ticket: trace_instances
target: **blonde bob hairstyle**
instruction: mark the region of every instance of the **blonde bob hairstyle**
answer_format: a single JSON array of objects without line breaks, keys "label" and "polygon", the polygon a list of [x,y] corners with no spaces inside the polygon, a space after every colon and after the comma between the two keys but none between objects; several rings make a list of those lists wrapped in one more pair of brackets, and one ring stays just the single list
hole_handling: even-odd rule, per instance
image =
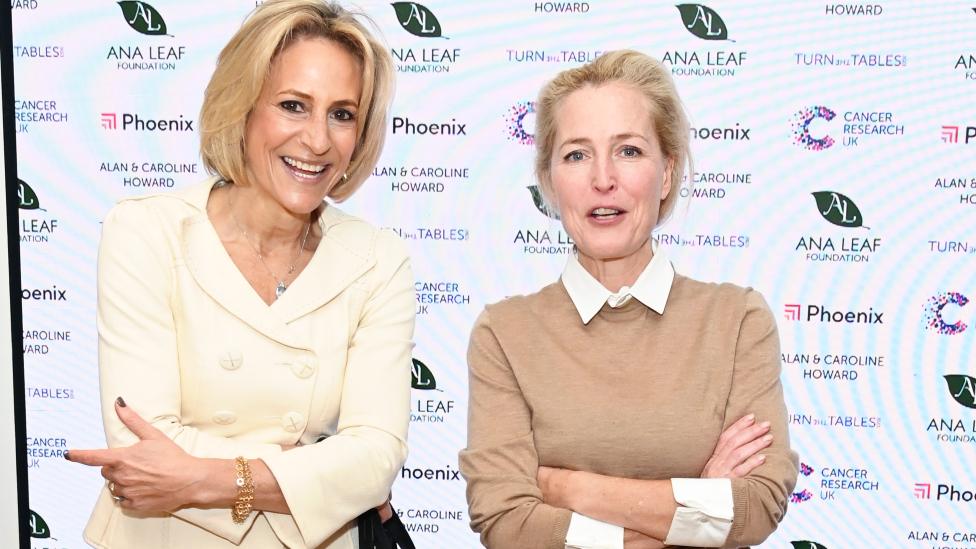
[{"label": "blonde bob hairstyle", "polygon": [[200,116],[201,142],[201,156],[208,171],[219,175],[229,182],[245,181],[245,134],[248,117],[259,97],[270,72],[271,65],[279,54],[296,41],[307,38],[325,38],[345,47],[360,63],[363,70],[356,145],[345,177],[329,191],[329,197],[336,201],[347,199],[369,176],[380,156],[385,139],[387,110],[393,93],[394,77],[392,60],[387,50],[352,13],[335,3],[322,0],[269,0],[254,10],[220,53],[215,70],[206,89]]},{"label": "blonde bob hairstyle", "polygon": [[535,172],[544,196],[551,204],[553,195],[551,175],[551,163],[557,129],[555,119],[556,112],[563,100],[574,92],[588,86],[596,87],[615,82],[631,86],[646,98],[651,118],[663,155],[672,162],[670,193],[660,204],[658,227],[671,215],[678,197],[686,166],[690,175],[692,170],[689,142],[689,123],[675,86],[667,70],[660,61],[634,50],[619,50],[604,53],[588,64],[561,72],[541,89],[536,106],[536,151]]}]

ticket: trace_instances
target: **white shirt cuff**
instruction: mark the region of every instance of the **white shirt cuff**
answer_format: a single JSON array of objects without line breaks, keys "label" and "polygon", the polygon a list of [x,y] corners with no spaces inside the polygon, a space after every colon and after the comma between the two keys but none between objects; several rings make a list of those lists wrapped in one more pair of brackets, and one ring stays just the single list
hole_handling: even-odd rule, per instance
[{"label": "white shirt cuff", "polygon": [[574,512],[571,518],[566,539],[566,549],[624,549],[624,531],[622,527],[599,521]]},{"label": "white shirt cuff", "polygon": [[721,547],[725,542],[731,529],[734,509],[731,483],[730,479],[681,479],[675,478],[671,480],[674,497],[679,506],[676,511],[665,541],[665,545],[679,545],[699,547]]}]

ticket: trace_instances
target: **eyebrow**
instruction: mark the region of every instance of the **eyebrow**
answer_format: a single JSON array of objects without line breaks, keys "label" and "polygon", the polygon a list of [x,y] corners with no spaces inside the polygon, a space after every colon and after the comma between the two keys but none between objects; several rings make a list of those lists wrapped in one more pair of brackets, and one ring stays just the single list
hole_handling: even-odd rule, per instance
[{"label": "eyebrow", "polygon": [[[617,141],[629,138],[639,138],[647,141],[647,137],[642,134],[633,132],[626,132],[611,136],[611,141]],[[591,139],[584,137],[577,137],[575,138],[567,139],[560,144],[560,147],[572,144],[587,144],[591,143]]]},{"label": "eyebrow", "polygon": [[[298,97],[307,101],[314,101],[313,97],[307,93],[293,89],[286,89],[278,92],[277,95],[293,95]],[[358,107],[358,101],[353,99],[343,99],[333,103],[337,105],[344,106]]]}]

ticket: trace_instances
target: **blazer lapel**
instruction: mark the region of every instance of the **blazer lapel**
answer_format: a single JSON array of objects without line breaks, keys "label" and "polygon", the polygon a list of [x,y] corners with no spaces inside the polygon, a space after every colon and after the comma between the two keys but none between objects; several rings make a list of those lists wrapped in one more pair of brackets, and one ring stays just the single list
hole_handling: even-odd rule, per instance
[{"label": "blazer lapel", "polygon": [[311,350],[311,345],[303,337],[299,337],[288,327],[289,323],[327,304],[375,264],[370,247],[343,237],[341,230],[332,230],[338,225],[351,219],[331,205],[326,206],[319,221],[323,237],[309,263],[279,299],[270,306],[260,298],[231,259],[212,226],[206,213],[206,204],[215,179],[197,188],[190,189],[183,197],[197,208],[198,213],[184,220],[182,233],[184,259],[189,271],[202,290],[229,312],[258,331],[282,344],[298,349]]},{"label": "blazer lapel", "polygon": [[310,349],[309,345],[293,334],[273,310],[257,294],[234,264],[203,211],[185,220],[183,224],[183,252],[187,268],[201,289],[230,313],[256,330],[284,345],[299,349]]},{"label": "blazer lapel", "polygon": [[328,303],[375,265],[375,260],[367,246],[357,246],[341,237],[341,230],[335,230],[336,226],[349,218],[328,204],[319,221],[323,236],[310,262],[272,307],[280,318],[287,323],[308,314]]}]

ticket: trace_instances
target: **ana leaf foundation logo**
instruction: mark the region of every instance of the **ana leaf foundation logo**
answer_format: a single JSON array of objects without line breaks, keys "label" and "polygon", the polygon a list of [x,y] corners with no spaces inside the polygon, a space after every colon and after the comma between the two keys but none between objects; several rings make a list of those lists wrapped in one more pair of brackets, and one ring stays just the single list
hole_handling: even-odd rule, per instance
[{"label": "ana leaf foundation logo", "polygon": [[146,2],[138,1],[125,0],[117,2],[123,14],[128,25],[133,29],[142,34],[149,35],[168,35],[166,24],[161,14],[152,6]]},{"label": "ana leaf foundation logo", "polygon": [[47,211],[40,207],[39,200],[34,190],[24,181],[18,178],[18,189],[19,209],[30,210],[36,210]]},{"label": "ana leaf foundation logo", "polygon": [[791,544],[794,549],[828,549],[827,547],[819,543],[811,541],[803,540],[798,541],[790,541]]},{"label": "ana leaf foundation logo", "polygon": [[965,331],[969,327],[966,323],[960,320],[955,322],[947,322],[943,317],[943,312],[946,306],[952,304],[962,307],[968,305],[969,299],[964,295],[957,292],[944,292],[932,297],[927,301],[923,315],[926,329],[932,330],[944,335],[956,335]]},{"label": "ana leaf foundation logo", "polygon": [[821,137],[814,137],[810,131],[810,127],[815,120],[822,119],[829,122],[835,118],[836,114],[833,110],[823,106],[814,106],[801,110],[795,114],[792,121],[793,135],[793,143],[808,150],[819,151],[829,148],[835,144],[835,140],[831,136],[826,134]]},{"label": "ana leaf foundation logo", "polygon": [[397,19],[403,29],[416,36],[426,38],[448,38],[442,36],[442,29],[440,24],[435,15],[426,7],[418,3],[412,2],[396,2],[391,4],[396,12]]},{"label": "ana leaf foundation logo", "polygon": [[532,197],[533,202],[538,211],[543,214],[552,219],[559,220],[560,218],[558,212],[548,205],[542,192],[540,187],[536,185],[527,187]]},{"label": "ana leaf foundation logo", "polygon": [[32,510],[29,510],[29,520],[28,525],[31,538],[46,539],[51,537],[51,531],[45,520],[38,514]]},{"label": "ana leaf foundation logo", "polygon": [[430,369],[424,363],[413,357],[411,372],[412,377],[411,382],[411,388],[421,390],[441,390],[437,388],[436,380]]},{"label": "ana leaf foundation logo", "polygon": [[536,105],[534,101],[519,101],[509,109],[505,116],[506,125],[507,139],[525,145],[530,146],[534,146],[535,116],[535,109]]},{"label": "ana leaf foundation logo", "polygon": [[702,4],[681,4],[676,6],[680,14],[685,27],[689,32],[699,38],[706,40],[729,40],[727,26],[717,12]]},{"label": "ana leaf foundation logo", "polygon": [[854,202],[843,194],[831,191],[822,191],[812,193],[818,206],[818,211],[825,220],[835,225],[843,227],[852,228],[862,227],[866,229],[871,229],[863,225],[863,218],[860,211]]},{"label": "ana leaf foundation logo", "polygon": [[950,394],[956,402],[968,408],[976,409],[976,378],[965,375],[957,374],[943,375],[947,383]]}]

